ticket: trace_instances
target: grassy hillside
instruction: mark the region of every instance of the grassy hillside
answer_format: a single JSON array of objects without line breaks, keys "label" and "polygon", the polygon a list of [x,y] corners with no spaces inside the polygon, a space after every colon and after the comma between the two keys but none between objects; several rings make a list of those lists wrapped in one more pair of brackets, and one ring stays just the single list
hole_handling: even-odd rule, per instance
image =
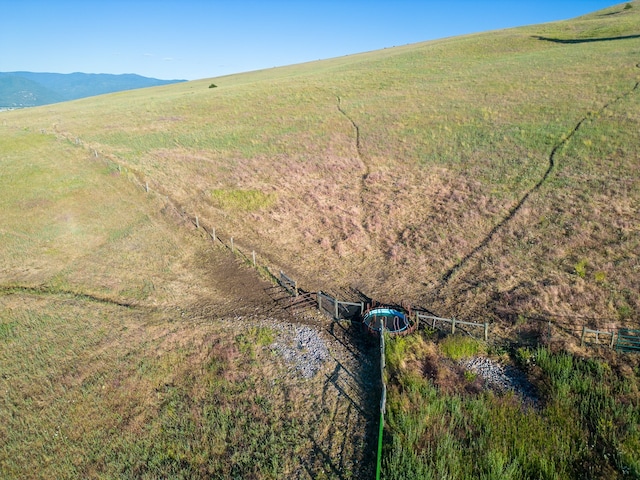
[{"label": "grassy hillside", "polygon": [[[494,323],[491,330],[513,340],[536,337],[551,324],[556,339],[576,344],[575,333],[585,324],[594,327],[637,326],[640,307],[639,217],[640,197],[640,4],[636,1],[569,21],[452,38],[307,64],[115,94],[33,109],[0,113],[0,204],[3,214],[0,224],[0,388],[4,393],[0,415],[0,466],[9,478],[131,478],[227,476],[266,478],[370,477],[370,442],[371,418],[358,404],[377,405],[371,384],[342,359],[338,343],[322,373],[308,382],[288,374],[290,366],[269,347],[279,331],[264,324],[291,322],[285,311],[274,310],[268,285],[211,242],[193,218],[249,253],[253,249],[262,263],[291,274],[305,289],[343,292],[355,289],[379,301],[407,301],[444,316]],[[599,372],[620,410],[599,410],[606,394],[580,404],[571,401],[592,387],[553,380],[553,365],[532,372],[547,389],[550,408],[531,424],[531,441],[541,441],[549,428],[568,431],[580,449],[597,440],[603,449],[554,467],[527,465],[534,474],[621,476],[637,467],[638,433],[626,406],[637,407],[637,368]],[[432,437],[408,433],[426,413],[417,399],[443,393],[426,380],[428,360],[440,358],[416,340],[412,348],[423,356],[397,368],[390,391],[391,444],[416,456],[398,457],[387,451],[386,465],[394,471],[425,464]],[[428,414],[456,420],[450,453],[477,436],[462,434],[469,424],[474,432],[494,416],[507,422],[525,422],[517,405],[485,395],[462,404],[454,391]],[[487,469],[463,471],[463,475],[500,474],[508,447],[482,459]],[[588,410],[608,412],[599,428],[564,428]],[[616,461],[595,472],[577,466],[620,447]],[[576,364],[576,377],[599,366]]]},{"label": "grassy hillside", "polygon": [[[12,125],[46,129],[75,137],[139,173],[155,189],[174,198],[188,210],[300,278],[310,289],[355,286],[381,301],[404,299],[447,315],[505,321],[520,313],[553,318],[576,315],[592,317],[603,323],[625,321],[638,313],[637,255],[637,176],[638,78],[638,8],[624,9],[620,6],[572,21],[466,36],[303,65],[213,79],[219,88],[209,88],[210,80],[119,94],[16,114],[4,120]],[[222,191],[232,196],[257,191],[270,201],[242,209],[219,200]],[[584,275],[576,273],[576,265],[585,265]]]},{"label": "grassy hillside", "polygon": [[368,361],[353,343],[348,351],[339,343],[348,341],[348,332],[323,333],[321,328],[311,338],[328,349],[312,377],[299,375],[295,361],[309,351],[297,345],[299,334],[291,322],[295,319],[271,298],[272,285],[235,259],[227,249],[216,247],[168,198],[145,192],[131,172],[67,139],[45,131],[10,126],[2,120],[0,195],[0,374],[0,476],[4,479],[47,478],[226,478],[316,478],[322,472],[366,472],[371,470],[367,412],[353,408],[353,397],[365,406],[377,390],[364,390],[365,379],[356,368]]}]

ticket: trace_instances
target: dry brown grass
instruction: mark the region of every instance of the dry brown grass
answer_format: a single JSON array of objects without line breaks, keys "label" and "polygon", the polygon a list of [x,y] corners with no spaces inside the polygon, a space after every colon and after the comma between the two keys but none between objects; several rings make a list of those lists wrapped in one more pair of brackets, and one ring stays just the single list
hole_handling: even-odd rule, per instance
[{"label": "dry brown grass", "polygon": [[[344,476],[366,446],[367,417],[337,388],[354,381],[347,371],[329,372],[307,384],[285,378],[286,367],[265,350],[243,351],[235,318],[274,308],[255,272],[239,267],[224,249],[213,249],[207,233],[194,227],[194,217],[228,244],[230,236],[245,253],[256,251],[260,264],[286,271],[308,290],[347,292],[353,287],[380,301],[408,301],[444,316],[493,322],[492,333],[502,339],[543,342],[551,320],[556,347],[574,348],[582,324],[603,328],[637,325],[639,308],[638,165],[639,98],[636,38],[604,42],[561,44],[538,39],[637,34],[637,7],[618,15],[443,40],[319,63],[216,79],[217,90],[206,80],[2,114],[0,151],[10,174],[0,177],[0,225],[1,341],[10,345],[1,382],[7,414],[0,423],[3,467],[13,473],[26,464],[38,476],[172,476],[175,465],[198,476],[214,475],[232,465],[244,465],[240,476]],[[433,373],[441,385],[455,388],[457,372],[426,367],[416,356],[411,368]],[[267,446],[277,465],[261,458],[257,472],[244,452],[264,453]],[[359,443],[351,443],[345,432],[359,432]],[[226,203],[212,193],[226,191]],[[352,390],[362,395],[370,384]],[[424,358],[437,358],[421,347]]]},{"label": "dry brown grass", "polygon": [[[626,54],[609,55],[614,45],[605,42],[561,48],[532,37],[536,31],[550,35],[563,29],[549,26],[513,31],[496,36],[472,36],[458,40],[466,49],[463,55],[447,41],[400,49],[376,58],[364,57],[350,68],[336,65],[332,87],[323,86],[324,75],[312,69],[292,80],[283,77],[251,82],[250,76],[234,78],[213,94],[196,82],[163,90],[136,116],[123,116],[118,102],[101,108],[110,112],[106,121],[80,111],[84,126],[65,114],[55,128],[83,137],[91,147],[129,167],[156,192],[168,196],[192,217],[196,215],[228,242],[230,236],[246,251],[255,250],[264,263],[287,270],[310,290],[355,287],[382,301],[407,300],[452,317],[508,321],[514,314],[534,314],[555,320],[564,316],[590,316],[602,323],[629,318],[637,308],[634,281],[634,243],[628,233],[635,231],[635,157],[631,138],[638,121],[632,114],[638,95],[629,92],[637,75]],[[211,198],[211,192],[228,189],[260,192],[277,203],[248,211],[230,209]],[[544,174],[552,151],[581,119],[598,111],[557,154],[556,165],[545,185],[533,192],[512,217],[510,211]],[[588,279],[577,276],[574,266],[587,259]],[[142,104],[146,95],[126,94],[131,105]],[[593,250],[610,252],[596,259]]]},{"label": "dry brown grass", "polygon": [[4,248],[0,252],[0,389],[3,393],[0,414],[0,475],[4,478],[152,478],[181,475],[199,479],[233,474],[258,478],[316,478],[326,470],[326,478],[336,478],[370,466],[368,454],[369,405],[366,381],[355,368],[360,362],[315,322],[332,355],[313,379],[303,379],[252,330],[297,321],[265,292],[272,287],[226,249],[213,245],[176,201],[152,191],[146,194],[137,175],[62,138],[8,127],[3,130],[21,146],[7,150],[0,200],[4,213],[0,229]]}]

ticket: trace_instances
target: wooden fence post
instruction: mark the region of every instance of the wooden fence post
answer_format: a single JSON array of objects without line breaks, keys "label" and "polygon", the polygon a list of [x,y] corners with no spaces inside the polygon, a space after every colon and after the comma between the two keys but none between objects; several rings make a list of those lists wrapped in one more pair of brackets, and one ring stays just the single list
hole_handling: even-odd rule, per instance
[{"label": "wooden fence post", "polygon": [[613,332],[612,331],[611,336],[610,348],[613,349],[614,345],[615,336],[615,332]]},{"label": "wooden fence post", "polygon": [[199,221],[198,216],[195,216],[195,220],[196,228],[198,229],[200,228],[199,223]]},{"label": "wooden fence post", "polygon": [[256,265],[256,256],[255,251],[252,251],[253,262],[254,268]]},{"label": "wooden fence post", "polygon": [[582,333],[581,338],[581,346],[584,346],[584,340],[586,332],[586,326],[583,325]]},{"label": "wooden fence post", "polygon": [[234,244],[233,237],[230,238],[231,247],[231,251],[234,252]]},{"label": "wooden fence post", "polygon": [[212,227],[212,232],[211,234],[212,240],[215,244],[216,238],[216,236],[215,227]]},{"label": "wooden fence post", "polygon": [[145,190],[147,194],[149,191],[149,189],[148,182],[145,182]]},{"label": "wooden fence post", "polygon": [[454,316],[452,319],[451,326],[451,334],[454,334],[455,332],[455,324],[456,320]]},{"label": "wooden fence post", "polygon": [[484,341],[487,342],[488,340],[488,322],[485,322],[484,325]]},{"label": "wooden fence post", "polygon": [[322,292],[320,291],[318,291],[317,294],[317,298],[318,310],[321,310],[321,296]]},{"label": "wooden fence post", "polygon": [[337,298],[334,298],[334,317],[337,321],[339,318],[339,306]]}]

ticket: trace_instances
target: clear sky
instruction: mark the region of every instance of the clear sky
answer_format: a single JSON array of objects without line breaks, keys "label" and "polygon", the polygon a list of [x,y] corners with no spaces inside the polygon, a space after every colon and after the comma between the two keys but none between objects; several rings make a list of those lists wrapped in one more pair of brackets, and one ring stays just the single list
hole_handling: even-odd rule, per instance
[{"label": "clear sky", "polygon": [[198,79],[340,56],[463,34],[567,19],[620,3],[615,0],[150,0],[0,0],[0,72],[24,70],[39,72],[132,73],[163,79]]}]

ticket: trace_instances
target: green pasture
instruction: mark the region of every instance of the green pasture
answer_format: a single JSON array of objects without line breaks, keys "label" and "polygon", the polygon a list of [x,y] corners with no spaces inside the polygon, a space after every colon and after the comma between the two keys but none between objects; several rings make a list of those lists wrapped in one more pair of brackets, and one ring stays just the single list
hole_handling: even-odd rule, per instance
[{"label": "green pasture", "polygon": [[[392,340],[386,344],[388,366],[395,380],[390,390],[387,421],[389,442],[383,452],[384,477],[402,479],[418,478],[485,479],[500,479],[637,478],[640,474],[640,424],[638,398],[639,372],[637,368],[627,373],[612,370],[608,363],[597,359],[580,359],[566,353],[551,353],[548,349],[540,348],[527,356],[530,370],[536,372],[536,386],[542,397],[539,404],[524,404],[514,393],[500,394],[485,392],[476,395],[443,393],[419,373],[402,367],[395,359],[396,341]],[[464,376],[466,382],[476,377]]]},{"label": "green pasture", "polygon": [[[508,360],[522,363],[542,395],[538,406],[524,405],[514,394],[443,392],[424,373],[427,358],[450,365],[462,356],[495,354],[497,347],[453,339],[436,344],[417,336],[388,343],[389,389],[383,478],[568,478],[623,479],[640,477],[638,366],[629,358],[579,349],[576,333],[583,325],[605,329],[637,325],[639,313],[640,191],[640,3],[633,1],[572,20],[456,37],[304,64],[102,96],[0,114],[0,478],[289,478],[307,468],[308,478],[357,478],[357,473],[318,468],[324,460],[313,435],[338,429],[316,402],[323,381],[294,386],[283,383],[283,369],[266,346],[275,334],[267,329],[243,329],[234,322],[238,300],[225,292],[209,237],[193,226],[193,218],[259,256],[271,270],[293,271],[304,289],[346,292],[356,289],[382,302],[410,302],[446,317],[490,322],[492,335],[521,347]],[[538,348],[540,325],[552,330],[551,347]],[[226,308],[224,319],[201,314],[221,305]],[[319,413],[312,426],[301,404]],[[463,387],[478,380],[469,374],[460,376]],[[316,447],[313,466],[304,459]]]}]

